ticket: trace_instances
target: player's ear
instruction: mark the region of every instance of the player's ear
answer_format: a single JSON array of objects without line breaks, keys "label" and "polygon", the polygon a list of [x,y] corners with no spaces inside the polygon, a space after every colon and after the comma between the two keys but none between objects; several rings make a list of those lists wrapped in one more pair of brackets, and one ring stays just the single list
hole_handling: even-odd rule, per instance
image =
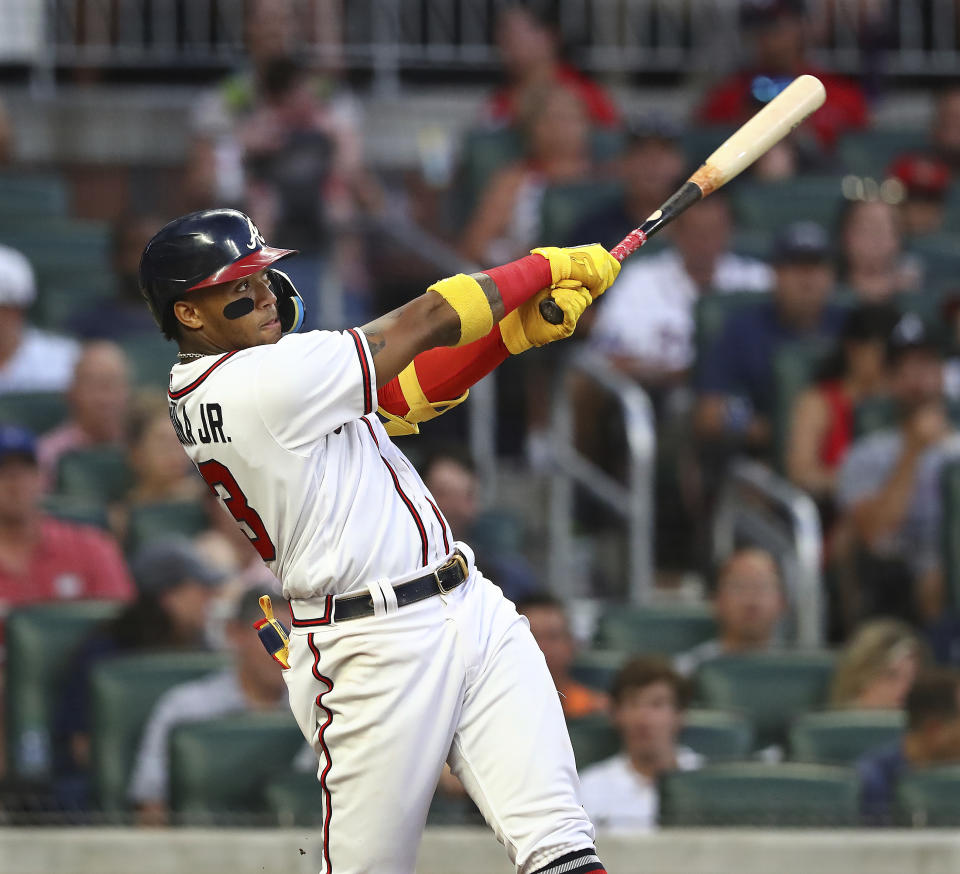
[{"label": "player's ear", "polygon": [[175,317],[180,323],[189,328],[196,329],[203,327],[203,321],[198,308],[194,302],[182,299],[174,302],[173,307],[173,312]]}]

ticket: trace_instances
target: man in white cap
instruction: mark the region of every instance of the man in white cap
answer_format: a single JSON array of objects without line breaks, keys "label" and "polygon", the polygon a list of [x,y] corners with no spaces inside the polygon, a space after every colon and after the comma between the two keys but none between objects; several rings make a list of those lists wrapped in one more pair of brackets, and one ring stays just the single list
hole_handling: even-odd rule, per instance
[{"label": "man in white cap", "polygon": [[15,249],[0,244],[0,394],[9,392],[64,391],[70,383],[80,348],[75,341],[39,330],[27,323],[26,314],[36,297],[36,288],[33,270],[27,258]]}]

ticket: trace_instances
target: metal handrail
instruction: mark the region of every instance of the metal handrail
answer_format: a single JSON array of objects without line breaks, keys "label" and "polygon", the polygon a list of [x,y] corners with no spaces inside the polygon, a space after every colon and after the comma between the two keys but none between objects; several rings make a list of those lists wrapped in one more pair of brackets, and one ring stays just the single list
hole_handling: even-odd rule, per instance
[{"label": "metal handrail", "polygon": [[[550,479],[549,534],[549,567],[551,586],[558,595],[567,598],[588,593],[576,591],[573,550],[574,504],[574,483],[578,484],[625,519],[628,531],[628,600],[641,604],[650,602],[654,580],[653,513],[654,462],[656,443],[654,411],[648,395],[639,385],[613,368],[606,359],[591,350],[581,350],[570,356],[557,378],[552,401],[553,468]],[[566,389],[566,378],[575,371],[583,374],[615,398],[623,414],[628,445],[628,472],[626,484],[620,483],[577,450],[574,440],[572,401]]]},{"label": "metal handrail", "polygon": [[795,613],[795,632],[797,645],[817,648],[824,643],[825,609],[822,570],[822,532],[818,510],[812,498],[760,463],[746,460],[735,460],[729,470],[713,519],[713,549],[715,559],[722,559],[732,553],[740,538],[764,547],[779,559],[785,582]]}]

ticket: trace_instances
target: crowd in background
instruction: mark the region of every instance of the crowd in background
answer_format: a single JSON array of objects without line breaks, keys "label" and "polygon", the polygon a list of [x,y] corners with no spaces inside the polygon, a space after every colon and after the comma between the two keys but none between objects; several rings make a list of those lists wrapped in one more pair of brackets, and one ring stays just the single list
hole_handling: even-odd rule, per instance
[{"label": "crowd in background", "polygon": [[[520,257],[536,245],[598,241],[610,247],[654,210],[690,173],[689,134],[714,131],[713,146],[800,72],[816,72],[827,85],[827,104],[732,186],[691,209],[624,267],[616,283],[585,317],[570,346],[594,351],[649,392],[658,422],[656,545],[663,582],[674,572],[699,575],[713,612],[717,634],[678,654],[636,656],[623,663],[609,687],[581,683],[571,672],[578,651],[564,606],[524,545],[524,522],[505,508],[483,508],[460,413],[432,424],[437,444],[413,448],[423,477],[458,537],[472,544],[482,569],[516,601],[542,648],[569,720],[599,719],[616,730],[620,752],[582,769],[584,804],[598,826],[647,829],[658,821],[657,779],[666,771],[699,769],[705,757],[680,741],[698,672],[724,655],[783,652],[792,597],[774,557],[759,548],[740,549],[715,569],[706,532],[730,461],[746,454],[772,467],[816,500],[823,527],[829,640],[840,649],[828,705],[838,709],[907,711],[905,740],[860,759],[864,822],[888,822],[896,781],[913,767],[960,760],[960,683],[947,667],[960,664],[960,615],[943,546],[951,508],[942,475],[960,455],[960,293],[949,252],[960,164],[960,87],[947,85],[937,94],[929,131],[916,131],[916,146],[884,156],[881,171],[862,171],[843,145],[870,130],[871,104],[863,84],[815,68],[800,0],[743,0],[744,67],[704,92],[691,118],[625,116],[607,90],[566,61],[552,18],[537,4],[504,4],[495,31],[503,69],[462,149],[461,169],[446,190],[437,193],[422,176],[393,191],[364,161],[357,99],[343,83],[300,62],[289,5],[265,0],[248,4],[248,66],[212,89],[196,106],[192,137],[178,182],[152,203],[132,203],[116,218],[103,290],[49,316],[50,273],[0,237],[0,679],[4,617],[32,604],[92,599],[116,602],[115,612],[81,638],[62,680],[40,783],[8,772],[0,810],[90,810],[98,804],[91,781],[92,677],[98,663],[137,652],[210,650],[228,653],[216,671],[172,688],[156,701],[140,735],[124,798],[144,824],[168,819],[168,740],[178,722],[285,707],[281,675],[251,632],[261,591],[279,595],[279,584],[188,462],[169,423],[162,382],[138,370],[137,349],[156,349],[156,329],[139,295],[136,266],[145,241],[170,217],[210,206],[237,206],[251,215],[270,242],[301,251],[283,265],[308,302],[308,329],[359,325],[420,291],[437,278],[436,267],[383,245],[370,255],[370,224],[394,198],[469,264],[494,265]],[[499,384],[499,452],[532,477],[543,471],[547,392],[554,358],[509,361]],[[563,384],[575,407],[577,446],[615,477],[624,475],[627,448],[603,397],[582,380]],[[16,121],[0,109],[0,163],[13,174]],[[6,414],[18,401],[55,412],[31,429]],[[584,498],[577,503],[584,531],[599,531],[613,523]],[[767,762],[785,757],[783,739],[753,751]],[[447,773],[439,794],[458,800],[463,792]],[[6,763],[29,755],[8,737]],[[342,290],[342,312],[329,309],[331,284]]]}]

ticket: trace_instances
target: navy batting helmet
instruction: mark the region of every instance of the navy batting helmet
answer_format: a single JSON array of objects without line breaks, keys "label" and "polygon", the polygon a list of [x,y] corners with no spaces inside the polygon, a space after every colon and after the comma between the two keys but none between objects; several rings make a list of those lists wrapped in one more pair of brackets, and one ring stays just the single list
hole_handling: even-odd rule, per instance
[{"label": "navy batting helmet", "polygon": [[[251,219],[239,210],[221,208],[198,211],[178,218],[165,225],[146,245],[140,262],[139,279],[141,291],[156,322],[168,337],[174,336],[175,322],[172,304],[190,291],[244,278],[297,251],[267,247],[262,235]],[[287,275],[276,268],[269,268],[268,273],[277,302],[278,315],[283,333],[295,331],[302,325],[304,311],[302,299]]]}]

